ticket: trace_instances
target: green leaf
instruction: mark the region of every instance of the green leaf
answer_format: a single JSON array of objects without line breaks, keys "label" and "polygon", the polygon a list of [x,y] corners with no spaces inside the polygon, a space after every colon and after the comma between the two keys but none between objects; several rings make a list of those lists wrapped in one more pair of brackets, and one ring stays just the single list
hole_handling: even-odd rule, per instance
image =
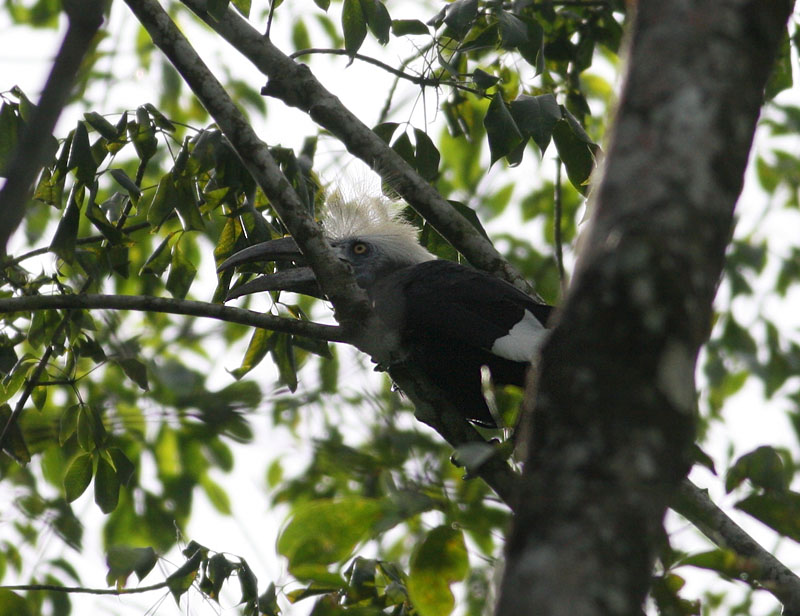
[{"label": "green leaf", "polygon": [[204,556],[203,550],[197,549],[194,553],[184,564],[167,578],[166,583],[178,606],[180,598],[191,586],[196,577]]},{"label": "green leaf", "polygon": [[149,390],[149,386],[146,367],[144,363],[138,359],[133,357],[124,357],[116,359],[117,363],[126,375],[130,379],[139,386],[142,390],[147,391]]},{"label": "green leaf", "polygon": [[241,590],[242,591],[241,602],[245,603],[257,600],[258,596],[257,587],[257,579],[251,568],[249,566],[246,561],[242,560],[239,569],[239,578]]},{"label": "green leaf", "polygon": [[[87,206],[85,215],[100,232],[110,243],[115,245],[123,243],[127,241],[123,233],[109,222],[105,212],[90,198]],[[121,197],[121,192],[116,194]]]},{"label": "green leaf", "polygon": [[392,20],[391,25],[392,33],[397,37],[409,35],[426,35],[430,33],[428,26],[420,20],[412,19],[401,19],[399,20]]},{"label": "green leaf", "polygon": [[761,495],[752,495],[737,503],[736,507],[759,520],[779,533],[796,541],[800,541],[800,517],[798,513],[800,509],[800,493],[788,491],[771,492]]},{"label": "green leaf", "polygon": [[90,185],[94,182],[94,178],[97,168],[97,164],[94,158],[89,141],[88,133],[85,123],[81,121],[77,125],[74,132],[67,162],[67,169],[71,170],[75,169],[77,179],[85,185]]},{"label": "green leaf", "polygon": [[82,495],[91,481],[93,469],[92,456],[90,453],[81,453],[73,459],[66,471],[63,481],[63,485],[67,502],[72,502]]},{"label": "green leaf", "polygon": [[0,616],[32,616],[29,603],[21,596],[7,589],[0,588]]},{"label": "green leaf", "polygon": [[147,209],[147,221],[157,230],[170,215],[171,215],[175,208],[175,204],[178,198],[177,190],[174,185],[172,173],[166,172],[161,178],[152,199]]},{"label": "green leaf", "polygon": [[256,329],[252,335],[244,357],[240,366],[230,372],[237,380],[241,378],[245,375],[261,362],[270,350],[272,343],[272,333],[263,329]]},{"label": "green leaf", "polygon": [[176,243],[172,250],[172,256],[170,266],[170,270],[166,284],[166,288],[175,298],[184,299],[197,273],[196,267],[185,255],[180,249],[178,244]]},{"label": "green leaf", "polygon": [[352,59],[360,48],[366,36],[367,30],[366,16],[362,7],[362,0],[344,0],[343,4],[342,21],[342,27],[344,35],[345,49]]},{"label": "green leaf", "polygon": [[140,271],[140,275],[147,274],[152,274],[156,276],[160,276],[170,264],[171,260],[171,250],[169,250],[170,241],[176,232],[173,232],[161,241],[154,251],[145,262]]},{"label": "green leaf", "polygon": [[553,138],[560,157],[565,166],[569,180],[576,189],[585,195],[587,188],[588,180],[595,166],[595,152],[598,148],[591,141],[575,119],[562,107],[563,118],[557,122],[553,130]]},{"label": "green leaf", "polygon": [[476,68],[473,72],[472,77],[475,84],[483,90],[485,90],[494,86],[500,81],[500,77],[488,73],[480,69]]},{"label": "green leaf", "polygon": [[118,504],[119,496],[120,482],[115,469],[101,456],[98,460],[97,470],[95,475],[94,488],[94,498],[95,502],[104,513],[108,514],[115,510]]},{"label": "green leaf", "polygon": [[391,140],[391,138],[394,134],[399,125],[398,123],[394,122],[384,122],[384,123],[377,125],[372,129],[384,142],[388,144]]},{"label": "green leaf", "polygon": [[510,153],[522,142],[523,138],[499,90],[493,97],[484,118],[484,126],[486,130],[491,154],[491,164]]},{"label": "green leaf", "polygon": [[119,589],[124,587],[131,573],[136,573],[138,580],[143,580],[155,566],[158,560],[158,556],[152,547],[146,547],[112,546],[108,551],[106,561],[108,569],[106,580],[109,585],[114,584]]},{"label": "green leaf", "polygon": [[200,212],[195,196],[191,178],[181,178],[174,184],[175,194],[175,208],[183,230],[185,231],[194,230],[204,230],[205,224]]},{"label": "green leaf", "polygon": [[123,169],[111,169],[110,172],[112,176],[128,193],[135,204],[141,195],[141,191],[137,185]]},{"label": "green leaf", "polygon": [[531,137],[537,145],[542,157],[549,144],[556,124],[562,117],[561,110],[554,96],[550,93],[532,97],[523,94],[510,103],[510,110],[516,124],[524,137]]},{"label": "green leaf", "polygon": [[768,490],[783,490],[787,489],[792,478],[790,472],[788,472],[779,453],[772,446],[762,446],[740,457],[728,470],[726,474],[725,489],[729,493],[744,481],[749,480],[754,486]]},{"label": "green leaf", "polygon": [[274,333],[270,351],[279,370],[279,377],[281,382],[288,386],[291,392],[295,391],[298,383],[297,378],[297,367],[294,352],[293,343],[293,339],[291,335],[280,333]]},{"label": "green leaf", "polygon": [[462,532],[448,526],[440,526],[430,531],[425,538],[417,547],[412,556],[407,586],[411,601],[421,616],[437,616],[451,613],[454,606],[454,598],[450,588],[451,584],[463,580],[469,569],[468,557]]},{"label": "green leaf", "polygon": [[231,2],[238,11],[246,18],[248,18],[250,13],[251,7],[251,0],[231,0]]},{"label": "green leaf", "polygon": [[279,536],[277,544],[278,552],[288,559],[290,568],[296,575],[301,576],[306,565],[325,565],[345,560],[359,543],[372,535],[373,528],[381,517],[383,508],[379,500],[351,496],[337,500],[323,499],[302,503],[294,508],[291,519]]},{"label": "green leaf", "polygon": [[142,106],[136,109],[136,122],[128,122],[127,129],[130,137],[138,156],[141,161],[147,161],[155,155],[158,147],[158,142],[155,136],[155,132],[146,107]]},{"label": "green leaf", "polygon": [[103,116],[96,112],[86,112],[84,116],[85,121],[103,137],[109,141],[113,141],[118,138],[119,133],[114,125],[109,122]]},{"label": "green leaf", "polygon": [[742,573],[751,572],[755,564],[752,559],[738,554],[731,550],[718,549],[695,554],[682,558],[679,565],[689,565],[700,568],[716,571],[726,577],[736,579],[740,577]]},{"label": "green leaf", "polygon": [[390,37],[390,30],[392,21],[388,11],[381,0],[361,0],[367,23],[369,29],[381,45],[386,45]]},{"label": "green leaf", "polygon": [[[14,459],[23,464],[27,464],[31,459],[28,449],[21,431],[16,421],[7,429],[5,440],[3,446],[3,450],[13,457]],[[7,403],[0,405],[0,429],[5,428],[12,415],[11,408]],[[21,370],[20,373],[25,374]]]},{"label": "green leaf", "polygon": [[445,24],[452,30],[456,38],[462,37],[469,30],[478,14],[478,0],[457,0],[446,7],[448,8],[444,20]]},{"label": "green leaf", "polygon": [[12,105],[5,103],[0,108],[0,176],[6,177],[4,173],[7,165],[10,163],[18,144],[20,131],[22,126],[22,122]]},{"label": "green leaf", "polygon": [[415,167],[422,177],[429,181],[435,180],[439,174],[440,153],[428,135],[424,131],[415,128],[414,131],[416,145],[415,158]]},{"label": "green leaf", "polygon": [[128,485],[135,472],[136,468],[120,448],[110,448],[108,452],[112,459],[116,470],[117,476],[121,484]]},{"label": "green leaf", "polygon": [[67,206],[57,228],[50,246],[50,250],[54,252],[57,256],[67,263],[71,264],[74,260],[75,250],[80,219],[80,209],[84,193],[84,188],[79,184],[74,184],[70,192]]},{"label": "green leaf", "polygon": [[228,495],[222,487],[207,476],[209,475],[203,475],[200,480],[200,484],[209,500],[216,510],[224,515],[231,515],[232,511]]},{"label": "green leaf", "polygon": [[515,15],[504,10],[500,10],[497,15],[501,42],[501,47],[508,49],[512,49],[525,44],[527,40],[527,27],[524,21]]}]

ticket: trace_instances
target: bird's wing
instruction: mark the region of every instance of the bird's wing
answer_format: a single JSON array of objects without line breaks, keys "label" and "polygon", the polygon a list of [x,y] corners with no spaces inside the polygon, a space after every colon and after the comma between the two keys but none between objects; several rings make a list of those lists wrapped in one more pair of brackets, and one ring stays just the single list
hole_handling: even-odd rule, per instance
[{"label": "bird's wing", "polygon": [[552,307],[538,303],[508,283],[486,273],[448,261],[437,260],[423,263],[407,268],[400,274],[405,310],[405,331],[408,336],[423,339],[451,340],[480,348],[507,359],[520,362],[529,362],[545,337],[545,326]]}]

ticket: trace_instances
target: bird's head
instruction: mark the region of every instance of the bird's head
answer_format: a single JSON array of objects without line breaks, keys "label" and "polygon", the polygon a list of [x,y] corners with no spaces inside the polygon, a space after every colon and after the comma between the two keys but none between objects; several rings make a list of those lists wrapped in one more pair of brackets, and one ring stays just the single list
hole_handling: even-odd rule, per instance
[{"label": "bird's head", "polygon": [[[368,290],[380,278],[396,270],[436,258],[417,242],[417,228],[400,217],[399,211],[395,210],[383,199],[368,197],[347,200],[335,192],[327,201],[327,212],[322,222],[327,237],[339,258],[352,266],[357,284]],[[296,267],[260,277],[232,289],[226,299],[230,299],[254,292],[284,290],[320,297],[321,292],[311,269],[307,267]],[[236,253],[219,265],[218,272],[243,264],[262,261],[288,260],[302,266],[302,255],[293,239],[288,237],[255,244]]]}]

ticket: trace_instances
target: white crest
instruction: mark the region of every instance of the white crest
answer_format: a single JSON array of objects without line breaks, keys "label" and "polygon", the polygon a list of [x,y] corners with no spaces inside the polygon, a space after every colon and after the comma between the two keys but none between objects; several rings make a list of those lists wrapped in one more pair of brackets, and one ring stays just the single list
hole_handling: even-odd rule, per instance
[{"label": "white crest", "polygon": [[418,243],[418,229],[412,224],[403,219],[400,208],[394,207],[392,203],[384,198],[360,192],[355,195],[346,197],[337,189],[327,199],[327,211],[322,221],[327,236],[333,241],[356,237],[369,237],[380,242],[383,247],[389,250],[397,257],[416,262],[430,260],[436,258]]}]

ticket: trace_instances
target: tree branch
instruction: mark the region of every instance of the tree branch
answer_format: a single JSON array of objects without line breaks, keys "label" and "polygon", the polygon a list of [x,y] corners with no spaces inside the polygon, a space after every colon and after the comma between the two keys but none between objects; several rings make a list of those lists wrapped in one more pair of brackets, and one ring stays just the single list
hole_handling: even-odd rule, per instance
[{"label": "tree branch", "polygon": [[506,279],[525,291],[531,292],[531,286],[498,251],[426,181],[376,134],[343,105],[338,99],[321,85],[307,66],[294,62],[230,8],[220,20],[214,19],[207,13],[205,0],[182,0],[182,2],[239,51],[269,78],[263,93],[280,99],[286,104],[303,110],[317,123],[329,131],[345,145],[349,152],[361,159],[374,170],[475,266]]},{"label": "tree branch", "polygon": [[627,616],[640,612],[648,589],[663,517],[689,470],[695,423],[694,369],[698,350],[707,338],[714,296],[731,232],[733,215],[766,83],[793,3],[789,0],[761,1],[707,0],[665,3],[658,0],[639,0],[625,85],[591,219],[571,291],[561,311],[561,319],[543,348],[531,434],[517,513],[510,538],[498,612],[504,616],[538,615]]},{"label": "tree branch", "polygon": [[104,2],[100,0],[64,1],[64,8],[69,20],[68,28],[42,93],[30,120],[26,125],[15,153],[3,174],[8,179],[0,192],[0,211],[3,217],[3,223],[0,227],[0,255],[5,255],[8,241],[24,217],[26,200],[30,197],[31,186],[42,165],[51,136],[57,120],[70,95],[71,90],[82,61],[90,47],[97,31],[102,23]]},{"label": "tree branch", "polygon": [[52,309],[102,309],[144,311],[203,317],[295,335],[333,342],[350,342],[341,327],[279,317],[243,309],[204,302],[148,296],[76,294],[74,295],[42,295],[0,299],[0,313],[6,313]]},{"label": "tree branch", "polygon": [[709,497],[707,491],[702,490],[687,479],[681,485],[671,505],[672,509],[688,520],[714,543],[721,548],[731,550],[742,556],[747,557],[755,566],[750,575],[766,590],[775,596],[784,606],[783,614],[790,616],[800,614],[800,578],[774,556],[766,550],[721,510]]},{"label": "tree branch", "polygon": [[365,291],[356,285],[350,268],[336,257],[318,225],[310,215],[272,157],[266,144],[258,138],[244,116],[168,15],[156,0],[124,0],[150,35],[153,41],[167,57],[214,119],[269,200],[271,204],[298,244],[313,270],[322,289],[334,305],[337,320],[345,326],[363,330],[370,321],[370,311]]},{"label": "tree branch", "polygon": [[97,589],[78,587],[70,587],[46,584],[14,585],[0,586],[0,589],[27,591],[46,591],[68,593],[88,594],[99,595],[121,595],[138,594],[168,588],[168,581],[164,581],[152,585],[135,588],[109,589]]}]

